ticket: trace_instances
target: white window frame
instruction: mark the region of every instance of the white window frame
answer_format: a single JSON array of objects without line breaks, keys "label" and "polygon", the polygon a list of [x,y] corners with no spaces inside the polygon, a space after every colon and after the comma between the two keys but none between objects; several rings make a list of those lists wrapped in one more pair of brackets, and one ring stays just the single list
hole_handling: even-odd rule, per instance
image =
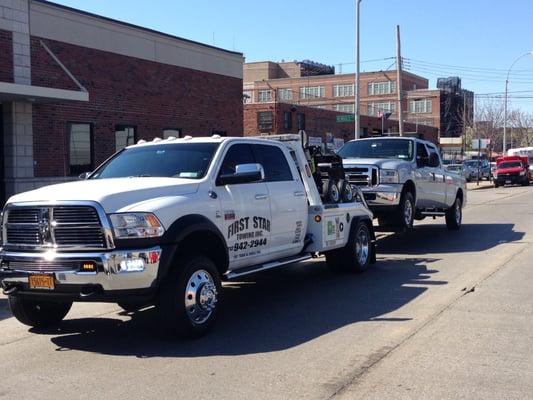
[{"label": "white window frame", "polygon": [[277,89],[278,100],[283,101],[292,100],[293,98],[293,90],[289,88],[281,88]]},{"label": "white window frame", "polygon": [[303,86],[305,87],[300,87],[300,99],[304,100],[321,98],[325,97],[325,87],[323,86]]},{"label": "white window frame", "polygon": [[428,114],[432,113],[432,100],[426,98],[424,99],[410,100],[409,103],[409,112],[415,114]]},{"label": "white window frame", "polygon": [[262,90],[258,90],[258,95],[257,102],[262,103],[271,102],[272,100],[272,90],[268,89],[260,89]]},{"label": "white window frame", "polygon": [[368,95],[381,95],[392,94],[396,92],[396,82],[391,80],[392,81],[370,82],[368,84]]},{"label": "white window frame", "polygon": [[349,97],[354,96],[354,85],[352,84],[339,84],[333,86],[333,97]]}]

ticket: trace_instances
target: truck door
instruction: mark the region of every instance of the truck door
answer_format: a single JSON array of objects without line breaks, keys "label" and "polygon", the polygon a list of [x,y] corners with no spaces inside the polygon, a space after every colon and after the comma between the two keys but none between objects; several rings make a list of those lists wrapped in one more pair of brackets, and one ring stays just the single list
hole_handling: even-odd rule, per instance
[{"label": "truck door", "polygon": [[308,207],[305,189],[294,164],[289,162],[290,153],[275,145],[259,144],[252,145],[257,162],[264,166],[265,174],[265,179],[270,198],[272,220],[271,231],[271,244],[270,249],[271,255],[280,258],[298,254],[302,249],[306,230]]},{"label": "truck door", "polygon": [[430,173],[428,165],[429,159],[429,155],[425,145],[423,142],[416,142],[416,160],[417,166],[415,171],[416,185],[417,189],[416,198],[417,208],[427,208],[434,207],[431,200],[431,181],[432,177]]},{"label": "truck door", "polygon": [[[271,217],[269,193],[265,181],[240,184],[234,184],[217,187],[216,192],[220,199],[222,225],[229,252],[230,270],[245,265],[259,264],[268,260],[270,243]],[[227,150],[217,176],[234,173],[237,165],[256,163],[250,144],[235,143]]]},{"label": "truck door", "polygon": [[[445,172],[443,168],[442,163],[437,166],[432,166],[427,169],[429,169],[431,186],[431,201],[434,207],[441,208],[446,206],[446,189]],[[437,148],[433,145],[428,144],[427,147],[429,151],[429,155],[436,154],[440,158]]]}]

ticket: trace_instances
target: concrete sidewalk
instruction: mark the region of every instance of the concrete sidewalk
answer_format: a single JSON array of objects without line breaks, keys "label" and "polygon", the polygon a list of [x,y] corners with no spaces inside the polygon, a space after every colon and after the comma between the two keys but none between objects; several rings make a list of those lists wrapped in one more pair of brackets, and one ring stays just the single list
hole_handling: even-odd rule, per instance
[{"label": "concrete sidewalk", "polygon": [[494,185],[492,181],[480,180],[478,185],[478,181],[468,182],[467,183],[467,189],[470,190],[474,190],[487,189],[494,188]]}]

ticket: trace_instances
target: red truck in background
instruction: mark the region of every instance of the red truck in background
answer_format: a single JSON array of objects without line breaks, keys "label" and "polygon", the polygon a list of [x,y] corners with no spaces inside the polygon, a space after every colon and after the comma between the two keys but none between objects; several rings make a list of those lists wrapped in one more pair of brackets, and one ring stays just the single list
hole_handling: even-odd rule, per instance
[{"label": "red truck in background", "polygon": [[527,156],[503,156],[496,159],[496,168],[494,176],[494,185],[497,187],[512,184],[519,184],[526,186],[530,184],[531,176],[529,168],[529,160]]}]

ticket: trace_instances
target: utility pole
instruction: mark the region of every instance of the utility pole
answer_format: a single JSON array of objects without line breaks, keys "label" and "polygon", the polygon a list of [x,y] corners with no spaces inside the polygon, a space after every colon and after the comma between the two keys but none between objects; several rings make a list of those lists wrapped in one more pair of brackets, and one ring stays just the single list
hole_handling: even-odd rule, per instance
[{"label": "utility pole", "polygon": [[403,114],[402,93],[402,65],[401,52],[400,31],[400,27],[398,24],[396,28],[397,34],[397,78],[396,87],[398,95],[398,112],[399,134],[400,136],[404,136]]},{"label": "utility pole", "polygon": [[354,135],[355,139],[359,139],[360,135],[360,50],[359,52],[360,44],[360,4],[361,0],[356,0],[356,48],[355,61],[356,65],[355,80],[354,93],[355,91],[355,102],[354,119],[355,125],[354,127],[355,131]]},{"label": "utility pole", "polygon": [[466,138],[466,94],[463,90],[463,124],[462,133],[461,152],[461,158],[463,158],[464,154],[464,149]]}]

